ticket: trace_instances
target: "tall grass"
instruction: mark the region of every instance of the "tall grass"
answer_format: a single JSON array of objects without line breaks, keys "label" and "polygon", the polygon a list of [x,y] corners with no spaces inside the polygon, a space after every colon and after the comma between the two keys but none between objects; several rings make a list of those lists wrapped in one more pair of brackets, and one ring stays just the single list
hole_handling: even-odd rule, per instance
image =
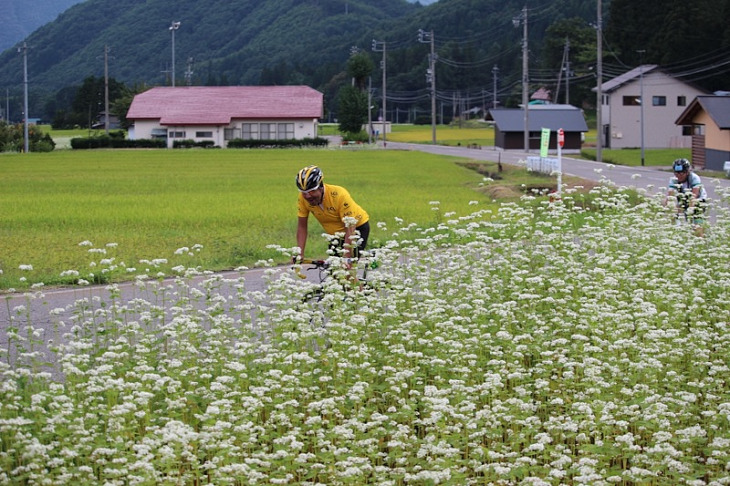
[{"label": "tall grass", "polygon": [[[67,282],[93,273],[92,280],[112,278],[109,274],[142,271],[139,261],[169,257],[168,266],[174,265],[174,250],[201,244],[205,249],[198,254],[199,264],[209,269],[230,268],[280,256],[266,245],[295,246],[296,196],[294,173],[304,165],[316,163],[324,169],[325,181],[347,187],[355,199],[367,209],[374,224],[370,239],[375,245],[380,237],[376,223],[399,217],[422,224],[435,222],[429,201],[439,200],[443,211],[465,212],[470,200],[489,201],[489,197],[474,191],[483,176],[455,164],[453,159],[413,152],[324,150],[211,150],[179,151],[151,150],[147,151],[65,151],[48,154],[5,155],[0,160],[0,288],[22,288],[37,282],[52,284]],[[310,221],[309,254],[324,253],[325,245],[317,221]],[[103,261],[108,265],[111,258],[114,272],[99,273]],[[91,257],[96,257],[95,266],[89,267]],[[78,245],[82,242],[92,242],[92,247]],[[60,277],[64,271],[71,277]]]}]

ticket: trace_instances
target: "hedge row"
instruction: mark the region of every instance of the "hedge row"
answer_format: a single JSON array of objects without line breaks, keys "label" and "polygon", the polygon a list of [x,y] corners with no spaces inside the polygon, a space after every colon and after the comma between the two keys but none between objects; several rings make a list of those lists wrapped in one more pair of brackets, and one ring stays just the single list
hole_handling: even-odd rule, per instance
[{"label": "hedge row", "polygon": [[315,138],[294,139],[278,140],[267,140],[233,139],[228,142],[228,148],[291,148],[296,147],[327,146],[328,140],[321,137]]},{"label": "hedge row", "polygon": [[[73,149],[118,148],[166,148],[166,139],[143,139],[131,140],[103,135],[103,136],[84,138],[73,138],[70,143]],[[322,146],[328,145],[328,140],[322,137],[293,140],[249,140],[237,139],[229,140],[228,148],[284,148]],[[196,147],[211,148],[215,144],[211,141],[194,142],[190,140],[173,141],[173,148],[191,148]]]},{"label": "hedge row", "polygon": [[193,140],[189,139],[185,139],[183,140],[175,140],[173,143],[173,148],[193,148],[197,147],[204,148],[211,148],[216,147],[214,142],[211,140],[205,140],[197,142]]},{"label": "hedge row", "polygon": [[163,139],[139,139],[133,140],[111,137],[105,136],[82,138],[72,138],[70,142],[73,149],[117,148],[166,148],[166,141]]}]

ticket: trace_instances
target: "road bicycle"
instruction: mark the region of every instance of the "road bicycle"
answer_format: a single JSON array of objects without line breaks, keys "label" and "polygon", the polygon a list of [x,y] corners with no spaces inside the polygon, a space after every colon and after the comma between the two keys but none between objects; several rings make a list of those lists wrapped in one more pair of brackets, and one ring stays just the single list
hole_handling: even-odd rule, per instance
[{"label": "road bicycle", "polygon": [[[372,288],[372,284],[368,278],[368,271],[379,266],[377,259],[372,258],[361,261],[357,259],[330,258],[325,260],[321,259],[303,259],[294,266],[295,274],[302,279],[307,279],[307,275],[302,272],[303,267],[305,272],[315,272],[318,280],[313,288],[307,291],[302,299],[303,302],[310,301],[321,301],[324,297],[326,292],[328,279],[334,278],[345,293],[355,290],[362,290],[366,288]],[[347,269],[346,266],[351,266],[353,270]]]},{"label": "road bicycle", "polygon": [[695,205],[690,205],[690,198],[692,197],[690,193],[681,193],[677,195],[675,219],[676,226],[690,226],[696,236],[704,236],[704,226],[706,221],[706,217],[708,209],[708,202],[704,199],[695,200]]}]

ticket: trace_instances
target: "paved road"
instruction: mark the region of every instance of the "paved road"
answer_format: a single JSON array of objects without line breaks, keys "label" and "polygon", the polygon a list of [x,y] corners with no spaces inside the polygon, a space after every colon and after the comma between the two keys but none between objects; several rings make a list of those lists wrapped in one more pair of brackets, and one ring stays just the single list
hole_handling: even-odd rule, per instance
[{"label": "paved road", "polygon": [[[642,188],[647,189],[651,195],[658,192],[664,193],[671,175],[669,171],[656,167],[634,167],[614,166],[604,163],[573,158],[568,154],[563,154],[562,159],[563,173],[583,178],[589,180],[599,180],[603,177],[619,186]],[[466,157],[477,160],[517,164],[523,163],[528,155],[538,156],[537,152],[527,154],[521,151],[505,151],[496,149],[492,147],[484,147],[480,149],[472,149],[461,147],[438,146],[392,142],[387,142],[387,149],[416,150],[437,154],[459,157]],[[708,193],[708,197],[714,202],[720,201],[715,187],[730,188],[730,181],[724,179],[702,178]],[[672,163],[668,160],[667,167]]]}]

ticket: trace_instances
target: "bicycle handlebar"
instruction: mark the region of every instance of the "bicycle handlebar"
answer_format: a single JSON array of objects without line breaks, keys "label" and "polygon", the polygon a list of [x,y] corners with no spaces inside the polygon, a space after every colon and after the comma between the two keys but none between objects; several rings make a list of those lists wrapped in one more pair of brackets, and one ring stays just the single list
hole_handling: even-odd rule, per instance
[{"label": "bicycle handlebar", "polygon": [[295,263],[300,265],[295,266],[295,273],[299,278],[304,279],[308,278],[301,271],[301,265],[314,265],[306,270],[321,269],[328,267],[329,265],[326,260],[316,259],[301,259]]}]

